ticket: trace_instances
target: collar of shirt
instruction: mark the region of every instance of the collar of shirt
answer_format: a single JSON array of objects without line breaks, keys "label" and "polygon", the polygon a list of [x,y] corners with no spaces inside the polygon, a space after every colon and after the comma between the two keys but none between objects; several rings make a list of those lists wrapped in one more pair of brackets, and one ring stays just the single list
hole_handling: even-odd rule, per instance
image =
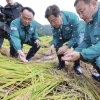
[{"label": "collar of shirt", "polygon": [[61,11],[62,15],[62,24],[65,25],[69,24],[69,23],[66,17],[68,16],[66,15],[65,15],[64,11]]},{"label": "collar of shirt", "polygon": [[98,3],[98,9],[92,16],[93,19],[92,20],[90,23],[90,24],[94,24],[93,23],[95,19],[96,17],[97,19],[98,14],[99,9],[100,11],[100,3]]}]

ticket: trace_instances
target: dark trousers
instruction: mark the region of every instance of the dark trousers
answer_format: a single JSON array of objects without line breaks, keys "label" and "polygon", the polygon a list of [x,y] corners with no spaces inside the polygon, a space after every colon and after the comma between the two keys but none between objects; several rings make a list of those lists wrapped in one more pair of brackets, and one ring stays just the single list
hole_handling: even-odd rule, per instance
[{"label": "dark trousers", "polygon": [[[64,39],[59,39],[59,41],[55,48],[56,48],[56,53],[57,53],[59,48],[63,46],[64,43],[68,41],[69,40],[62,38]],[[57,55],[58,57],[59,63],[61,66],[65,66],[65,61],[62,61],[61,58],[63,55],[62,53],[61,55]],[[78,66],[79,64],[79,60],[75,61],[74,65]],[[72,47],[75,48],[77,47],[79,43],[77,43]]]},{"label": "dark trousers", "polygon": [[[28,60],[30,60],[36,53],[40,48],[40,47],[41,46],[37,47],[37,44],[36,44],[34,39],[32,37],[28,42],[24,43],[27,44],[33,47],[29,49],[31,50],[29,50],[27,55],[26,58]],[[17,52],[12,45],[11,43],[10,50],[10,55],[13,57],[18,57],[18,53]]]}]

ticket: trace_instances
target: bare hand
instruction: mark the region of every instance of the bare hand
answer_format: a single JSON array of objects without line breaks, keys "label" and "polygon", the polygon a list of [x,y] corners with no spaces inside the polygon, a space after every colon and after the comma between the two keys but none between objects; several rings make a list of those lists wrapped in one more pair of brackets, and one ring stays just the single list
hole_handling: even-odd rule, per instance
[{"label": "bare hand", "polygon": [[65,51],[64,57],[63,55],[62,60],[67,61],[75,61],[79,59],[80,57],[80,52],[72,51],[67,51],[66,53]]},{"label": "bare hand", "polygon": [[37,45],[37,49],[40,45],[40,42],[37,40],[35,42]]},{"label": "bare hand", "polygon": [[58,54],[63,54],[67,51],[68,47],[69,46],[63,46],[59,48],[57,54],[60,55]]},{"label": "bare hand", "polygon": [[22,51],[23,50],[18,50],[19,58],[24,62],[28,62],[28,60],[26,60],[26,56],[25,55]]},{"label": "bare hand", "polygon": [[54,52],[54,45],[51,45],[50,49],[49,50],[49,55],[53,54]]}]

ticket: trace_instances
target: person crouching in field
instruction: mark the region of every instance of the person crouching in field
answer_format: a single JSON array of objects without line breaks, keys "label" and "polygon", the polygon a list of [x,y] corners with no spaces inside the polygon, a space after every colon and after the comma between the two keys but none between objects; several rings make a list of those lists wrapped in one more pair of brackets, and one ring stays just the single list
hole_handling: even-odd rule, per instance
[{"label": "person crouching in field", "polygon": [[[36,22],[33,20],[35,13],[30,7],[23,7],[21,11],[20,18],[18,18],[12,21],[10,27],[10,31],[11,29],[9,36],[10,34],[10,45],[11,43],[10,51],[10,55],[13,57],[18,57],[24,62],[28,62],[36,53],[40,48],[40,44],[38,36],[36,29]],[[23,44],[26,44],[32,46],[29,51],[26,57],[22,50]]]},{"label": "person crouching in field", "polygon": [[[76,48],[82,40],[81,41],[79,37],[81,32],[83,32],[83,26],[81,24],[77,15],[71,12],[67,11],[60,11],[59,7],[56,5],[50,5],[52,6],[48,6],[45,12],[45,18],[47,18],[47,19],[51,25],[52,27],[53,37],[52,44],[49,51],[50,51],[49,54],[52,54],[54,52],[54,48],[56,48],[56,52],[58,57],[59,63],[57,69],[58,70],[60,70],[65,67],[65,61],[62,61],[61,58],[63,55],[67,50],[67,49],[72,48],[70,47]],[[80,67],[80,63],[78,59],[77,61],[74,62],[74,69],[77,74],[82,74],[82,71]],[[65,45],[62,45],[66,42],[69,42]]]},{"label": "person crouching in field", "polygon": [[78,61],[76,60],[80,59],[86,62],[90,62],[94,67],[97,71],[99,73],[93,73],[92,76],[96,81],[100,82],[100,5],[97,0],[75,0],[74,7],[75,5],[76,10],[80,17],[81,18],[87,23],[86,25],[84,37],[83,42],[73,51],[67,51],[62,58],[63,61]]}]

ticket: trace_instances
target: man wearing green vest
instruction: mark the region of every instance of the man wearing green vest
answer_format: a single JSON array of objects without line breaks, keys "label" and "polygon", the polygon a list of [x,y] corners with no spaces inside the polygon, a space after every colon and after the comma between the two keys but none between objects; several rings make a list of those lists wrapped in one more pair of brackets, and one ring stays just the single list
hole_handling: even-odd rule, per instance
[{"label": "man wearing green vest", "polygon": [[76,61],[77,59],[81,59],[81,60],[90,62],[98,72],[99,74],[95,73],[92,74],[92,77],[96,80],[100,82],[100,10],[100,6],[97,0],[75,0],[74,7],[75,5],[76,10],[80,17],[81,18],[86,22],[86,26],[85,31],[83,42],[74,50],[76,51],[67,51],[62,58],[62,60],[71,61]]},{"label": "man wearing green vest", "polygon": [[[72,47],[75,48],[79,45],[79,42],[83,41],[81,40],[80,39],[80,33],[83,32],[83,26],[81,24],[77,15],[71,12],[65,11],[60,11],[59,7],[56,5],[50,5],[52,6],[48,6],[45,12],[45,18],[47,18],[47,19],[50,23],[52,27],[53,37],[52,44],[49,51],[51,51],[48,53],[52,54],[54,52],[54,48],[56,48],[56,50],[59,62],[57,69],[58,70],[63,69],[61,68],[65,67],[65,61],[62,61],[61,58],[62,57],[64,52],[66,52],[66,50]],[[82,71],[80,67],[80,63],[78,59],[77,61],[74,62],[74,69],[77,74],[82,74]],[[68,43],[66,45],[62,45],[66,42]]]}]

